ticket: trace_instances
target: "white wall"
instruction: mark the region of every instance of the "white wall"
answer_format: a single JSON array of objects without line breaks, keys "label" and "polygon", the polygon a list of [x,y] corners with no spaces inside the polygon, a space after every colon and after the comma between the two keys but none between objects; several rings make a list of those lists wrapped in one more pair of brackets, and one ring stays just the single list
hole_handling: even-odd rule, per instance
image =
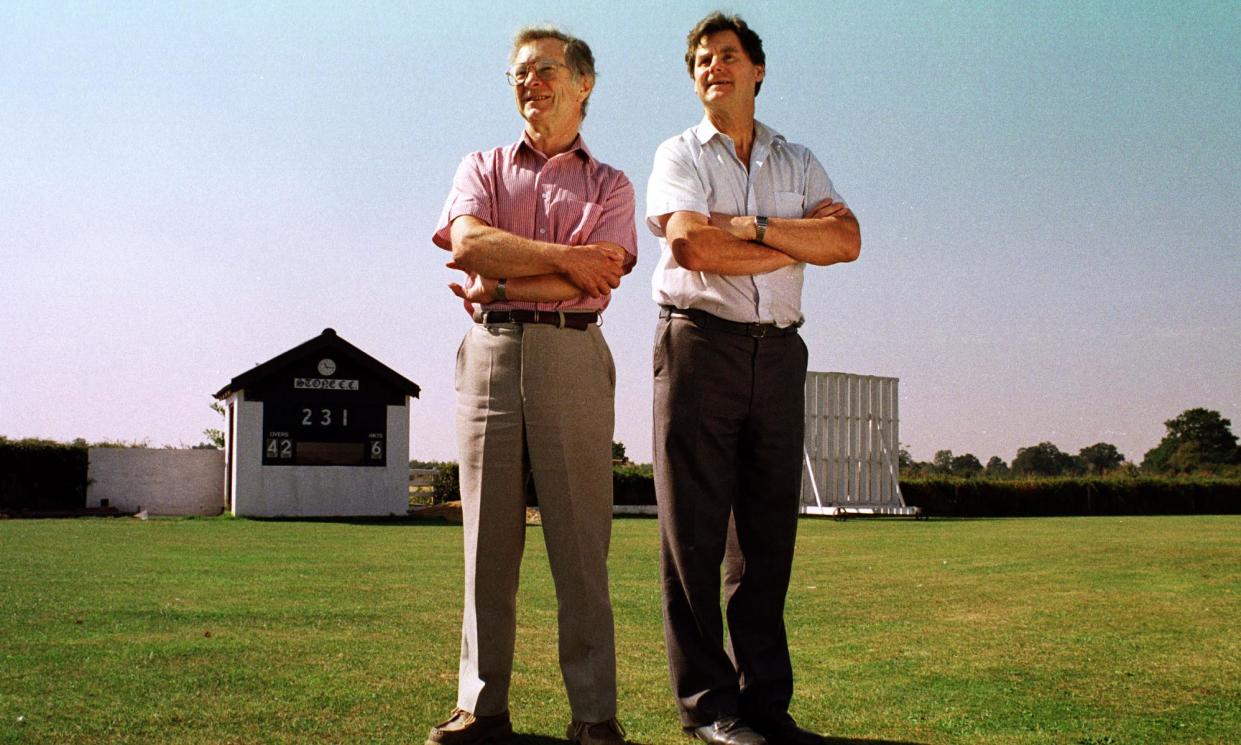
[{"label": "white wall", "polygon": [[188,515],[216,515],[223,511],[224,465],[224,452],[217,450],[122,448],[89,448],[87,507],[99,507],[105,498],[112,506],[123,512],[135,512],[143,508],[151,515],[183,516]]},{"label": "white wall", "polygon": [[387,467],[299,466],[262,466],[263,440],[263,403],[244,400],[244,392],[233,397],[236,413],[230,476],[233,480],[233,514],[239,516],[272,517],[308,517],[405,515],[408,510],[408,489],[409,405],[388,406],[386,433]]}]

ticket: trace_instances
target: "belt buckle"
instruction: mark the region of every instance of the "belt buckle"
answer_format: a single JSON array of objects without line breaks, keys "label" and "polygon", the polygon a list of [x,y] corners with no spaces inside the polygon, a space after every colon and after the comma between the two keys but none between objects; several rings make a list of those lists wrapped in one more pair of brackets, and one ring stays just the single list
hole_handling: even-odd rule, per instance
[{"label": "belt buckle", "polygon": [[749,336],[753,338],[765,338],[769,329],[767,324],[753,323],[749,325]]}]

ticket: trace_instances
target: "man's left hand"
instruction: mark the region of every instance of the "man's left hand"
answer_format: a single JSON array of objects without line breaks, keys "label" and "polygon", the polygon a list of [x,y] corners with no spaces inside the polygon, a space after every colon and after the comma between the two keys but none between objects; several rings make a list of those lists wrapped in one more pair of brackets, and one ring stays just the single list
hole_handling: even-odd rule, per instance
[{"label": "man's left hand", "polygon": [[808,218],[848,217],[854,215],[846,204],[834,202],[831,198],[823,200],[817,204],[804,216]]}]

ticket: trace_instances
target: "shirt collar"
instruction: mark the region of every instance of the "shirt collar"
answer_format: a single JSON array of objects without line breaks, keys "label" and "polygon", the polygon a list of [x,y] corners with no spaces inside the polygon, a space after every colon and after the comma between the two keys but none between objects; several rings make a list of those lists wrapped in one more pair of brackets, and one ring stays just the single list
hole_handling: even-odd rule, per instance
[{"label": "shirt collar", "polygon": [[[755,129],[755,147],[769,148],[774,141],[785,141],[784,136],[756,119],[754,123]],[[704,115],[703,119],[693,130],[698,142],[704,145],[714,137],[718,135],[722,137],[727,137],[712,124],[708,116]]]},{"label": "shirt collar", "polygon": [[[588,162],[594,162],[594,156],[586,145],[579,132],[566,153],[575,152]],[[516,144],[517,150],[524,148],[533,154],[544,159],[548,158],[535,148],[527,132],[523,129],[521,138]]]}]

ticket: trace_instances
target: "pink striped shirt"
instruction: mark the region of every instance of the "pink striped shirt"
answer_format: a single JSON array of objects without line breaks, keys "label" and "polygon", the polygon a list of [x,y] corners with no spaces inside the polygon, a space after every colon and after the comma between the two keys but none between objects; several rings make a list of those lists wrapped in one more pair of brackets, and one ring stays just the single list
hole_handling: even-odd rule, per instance
[{"label": "pink striped shirt", "polygon": [[[595,159],[579,136],[570,150],[550,158],[537,151],[524,133],[521,140],[511,145],[466,156],[459,166],[432,240],[438,247],[451,250],[450,226],[455,217],[472,214],[489,225],[525,238],[566,245],[581,245],[603,242],[619,244],[627,253],[624,270],[627,274],[636,263],[635,191],[623,172]],[[607,307],[610,295],[594,298],[584,295],[572,300],[540,303],[514,301],[483,306],[489,311],[510,309],[600,311]]]}]

